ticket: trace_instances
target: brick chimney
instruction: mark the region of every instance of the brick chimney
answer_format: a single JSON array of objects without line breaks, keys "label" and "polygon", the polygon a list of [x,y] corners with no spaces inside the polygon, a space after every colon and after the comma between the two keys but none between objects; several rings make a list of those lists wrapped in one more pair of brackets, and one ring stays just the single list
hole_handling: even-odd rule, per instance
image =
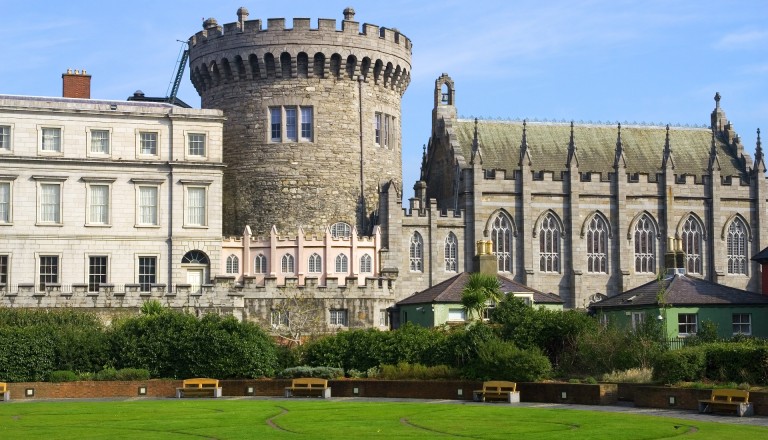
[{"label": "brick chimney", "polygon": [[87,74],[85,70],[80,71],[68,69],[66,73],[62,74],[63,84],[63,89],[62,96],[65,98],[77,98],[90,99],[90,93],[91,75]]}]

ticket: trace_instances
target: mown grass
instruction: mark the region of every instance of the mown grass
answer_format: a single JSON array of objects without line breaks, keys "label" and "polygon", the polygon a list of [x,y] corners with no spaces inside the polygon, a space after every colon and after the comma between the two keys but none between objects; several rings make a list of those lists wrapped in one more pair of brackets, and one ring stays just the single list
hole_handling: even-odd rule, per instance
[{"label": "mown grass", "polygon": [[593,411],[529,408],[498,404],[470,405],[446,404],[330,401],[310,399],[177,400],[176,399],[97,402],[13,402],[0,404],[0,439],[175,439],[198,438],[233,439],[256,438],[285,439],[323,439],[327,438],[370,439],[428,439],[459,438],[504,439],[522,435],[527,440],[563,438],[578,439],[660,439],[685,435],[685,439],[762,438],[768,437],[768,428]]}]

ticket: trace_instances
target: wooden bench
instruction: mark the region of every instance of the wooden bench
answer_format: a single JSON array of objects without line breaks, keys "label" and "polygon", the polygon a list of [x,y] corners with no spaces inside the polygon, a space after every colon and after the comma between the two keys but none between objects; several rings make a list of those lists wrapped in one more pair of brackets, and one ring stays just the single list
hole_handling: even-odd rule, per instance
[{"label": "wooden bench", "polygon": [[0,382],[0,401],[6,401],[10,400],[10,393],[8,389],[7,383],[3,382]]},{"label": "wooden bench", "polygon": [[516,389],[516,383],[507,381],[487,381],[483,383],[483,388],[480,390],[475,390],[473,393],[473,400],[478,401],[502,401],[512,403],[520,403],[520,394]]},{"label": "wooden bench", "polygon": [[731,389],[713,389],[710,399],[704,400],[699,400],[698,407],[700,413],[707,413],[717,411],[731,411],[735,410],[736,414],[740,417],[745,416],[752,416],[754,412],[753,404],[749,402],[749,392],[745,390]]},{"label": "wooden bench", "polygon": [[209,397],[216,398],[222,396],[222,390],[217,379],[205,378],[192,378],[183,381],[182,387],[176,389],[176,398],[189,397]]},{"label": "wooden bench", "polygon": [[290,387],[285,387],[285,397],[291,397],[295,395],[300,395],[309,396],[316,395],[323,398],[331,398],[331,389],[327,384],[327,380],[319,378],[296,378],[292,380]]}]

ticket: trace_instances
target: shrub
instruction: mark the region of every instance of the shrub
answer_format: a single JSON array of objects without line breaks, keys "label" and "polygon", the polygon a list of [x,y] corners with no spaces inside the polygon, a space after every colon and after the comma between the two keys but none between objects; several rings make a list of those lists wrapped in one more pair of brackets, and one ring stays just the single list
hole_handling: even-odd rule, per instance
[{"label": "shrub", "polygon": [[114,368],[108,367],[94,374],[94,380],[99,381],[112,381],[117,380],[117,370]]},{"label": "shrub", "polygon": [[469,368],[465,369],[465,375],[473,379],[486,380],[504,380],[530,382],[537,381],[550,375],[552,368],[549,359],[536,348],[523,350],[518,348],[512,343],[496,339],[484,343],[478,350],[478,357]]},{"label": "shrub", "polygon": [[344,372],[341,368],[327,367],[298,366],[296,367],[287,368],[278,373],[277,377],[284,378],[297,378],[308,377],[328,379],[330,380],[344,377]]},{"label": "shrub", "polygon": [[70,370],[55,370],[50,373],[48,377],[48,381],[53,383],[66,382],[72,382],[78,380],[78,375],[74,372]]},{"label": "shrub", "polygon": [[705,377],[712,380],[722,382],[744,382],[758,384],[768,384],[768,348],[765,344],[754,341],[736,342],[721,342],[706,344],[699,347],[705,352],[706,360],[706,366]]},{"label": "shrub", "polygon": [[610,373],[605,373],[602,377],[602,382],[625,383],[651,383],[653,380],[653,371],[649,368],[631,368],[631,369],[620,371],[613,371]]},{"label": "shrub", "polygon": [[653,366],[653,380],[668,384],[672,384],[683,381],[697,381],[704,377],[706,365],[705,362],[705,354],[701,347],[688,347],[677,350],[673,350],[660,354],[656,359]]},{"label": "shrub", "polygon": [[55,346],[50,332],[41,327],[16,327],[0,326],[0,374],[4,381],[14,382],[41,381],[49,377],[50,373],[55,369]]},{"label": "shrub", "polygon": [[122,368],[124,369],[117,370],[115,376],[115,380],[124,381],[147,380],[150,378],[150,374],[147,369],[127,368]]},{"label": "shrub", "polygon": [[459,377],[459,371],[451,367],[444,365],[430,366],[426,366],[417,363],[413,364],[405,362],[401,362],[396,365],[382,365],[379,377],[388,380],[426,380],[449,379],[454,379]]}]

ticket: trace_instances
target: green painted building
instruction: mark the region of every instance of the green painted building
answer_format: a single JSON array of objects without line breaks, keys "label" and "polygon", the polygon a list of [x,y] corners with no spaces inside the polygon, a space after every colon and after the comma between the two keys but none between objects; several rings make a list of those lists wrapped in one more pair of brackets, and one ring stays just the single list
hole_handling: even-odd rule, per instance
[{"label": "green painted building", "polygon": [[636,328],[646,320],[655,319],[663,323],[668,338],[683,338],[694,335],[699,331],[703,322],[710,321],[717,325],[719,338],[728,338],[738,334],[768,338],[768,296],[710,282],[699,278],[671,272],[665,279],[650,282],[615,296],[604,299],[591,305],[591,309],[603,320],[628,329]]},{"label": "green painted building", "polygon": [[[463,290],[469,279],[469,273],[463,272],[455,276],[407,298],[397,303],[396,310],[400,324],[411,323],[426,327],[433,327],[445,324],[459,324],[467,321],[467,317],[461,302]],[[513,295],[522,299],[531,306],[540,307],[556,310],[563,310],[563,302],[557,295],[538,291],[499,275],[496,275],[500,285],[500,290],[508,295]]]}]

